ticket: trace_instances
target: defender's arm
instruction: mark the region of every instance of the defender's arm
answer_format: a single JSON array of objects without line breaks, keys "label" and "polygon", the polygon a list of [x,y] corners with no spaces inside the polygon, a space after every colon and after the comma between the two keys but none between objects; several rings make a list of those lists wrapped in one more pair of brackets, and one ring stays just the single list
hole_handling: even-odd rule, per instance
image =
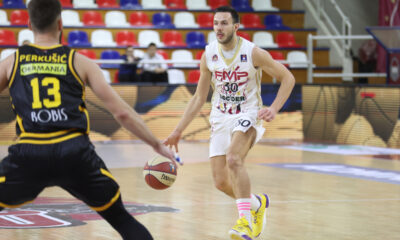
[{"label": "defender's arm", "polygon": [[144,122],[136,111],[123,100],[120,97],[105,80],[102,72],[98,65],[82,55],[78,54],[75,54],[75,59],[74,63],[76,68],[82,79],[86,80],[89,85],[95,94],[105,105],[108,110],[121,125],[135,135],[148,144],[153,147],[154,150],[162,155],[171,159],[174,159],[173,153],[163,145],[161,143],[152,133],[147,127]]}]

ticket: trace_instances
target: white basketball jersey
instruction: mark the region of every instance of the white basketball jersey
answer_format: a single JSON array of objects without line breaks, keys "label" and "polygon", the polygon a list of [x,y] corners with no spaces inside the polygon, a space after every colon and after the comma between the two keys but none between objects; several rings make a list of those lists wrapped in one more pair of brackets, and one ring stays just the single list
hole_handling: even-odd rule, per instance
[{"label": "white basketball jersey", "polygon": [[252,57],[252,51],[255,45],[251,42],[239,37],[238,45],[236,51],[231,59],[224,58],[221,47],[217,40],[214,41],[206,46],[205,50],[207,66],[212,75],[212,81],[211,83],[214,90],[212,101],[212,106],[211,117],[217,114],[236,114],[257,111],[262,107],[261,93],[261,79],[262,73],[261,69],[257,69],[253,66]]}]

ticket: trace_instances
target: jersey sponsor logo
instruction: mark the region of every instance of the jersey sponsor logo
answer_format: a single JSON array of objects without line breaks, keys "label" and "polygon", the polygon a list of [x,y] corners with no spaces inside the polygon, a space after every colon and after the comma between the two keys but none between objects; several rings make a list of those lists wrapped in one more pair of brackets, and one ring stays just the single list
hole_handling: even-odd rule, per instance
[{"label": "jersey sponsor logo", "polygon": [[[72,226],[86,225],[86,221],[98,220],[102,219],[99,215],[88,207],[83,203],[75,199],[53,198],[37,198],[33,204],[29,204],[19,208],[0,212],[0,228],[7,229],[46,228],[73,227]],[[134,216],[154,212],[178,212],[179,210],[174,208],[168,207],[134,203],[130,202],[125,202],[124,205],[128,212]]]},{"label": "jersey sponsor logo", "polygon": [[215,55],[213,55],[212,60],[214,62],[218,61],[218,57],[215,53]]},{"label": "jersey sponsor logo", "polygon": [[35,74],[46,74],[61,75],[65,76],[67,73],[67,66],[66,64],[48,63],[31,63],[27,64],[22,64],[20,68],[20,72],[21,76],[25,76]]},{"label": "jersey sponsor logo", "polygon": [[243,96],[234,96],[224,95],[220,95],[220,97],[223,101],[233,103],[240,103],[246,100],[247,99]]},{"label": "jersey sponsor logo", "polygon": [[32,111],[31,114],[31,121],[35,123],[37,122],[41,123],[56,122],[61,122],[66,121],[68,120],[68,116],[65,111],[66,111],[65,108],[60,108],[62,109],[42,109],[38,111]]},{"label": "jersey sponsor logo", "polygon": [[247,62],[247,54],[241,54],[240,56],[241,62]]},{"label": "jersey sponsor logo", "polygon": [[241,72],[236,70],[236,69],[233,71],[229,71],[229,72],[224,70],[222,71],[215,71],[215,76],[217,80],[222,81],[228,80],[230,81],[234,80],[235,81],[239,81],[243,78],[247,78],[248,76],[248,72],[243,71]]}]

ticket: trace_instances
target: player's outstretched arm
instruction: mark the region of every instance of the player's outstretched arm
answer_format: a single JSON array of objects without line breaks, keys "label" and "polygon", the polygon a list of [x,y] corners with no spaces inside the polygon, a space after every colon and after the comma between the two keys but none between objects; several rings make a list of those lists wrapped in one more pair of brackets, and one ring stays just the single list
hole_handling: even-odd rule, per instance
[{"label": "player's outstretched arm", "polygon": [[272,121],[275,117],[276,113],[280,110],[289,97],[295,84],[295,80],[292,74],[285,66],[278,62],[274,60],[268,52],[257,47],[255,47],[252,54],[253,56],[253,63],[255,67],[259,67],[265,72],[279,81],[281,84],[276,97],[271,106],[261,109],[258,114],[258,117],[268,122]]},{"label": "player's outstretched arm", "polygon": [[181,134],[199,112],[201,108],[204,104],[206,102],[210,86],[211,80],[211,72],[208,70],[206,62],[205,54],[202,55],[200,66],[200,76],[198,84],[196,91],[194,95],[188,104],[184,112],[183,116],[175,129],[171,134],[164,142],[167,146],[174,146],[177,153],[178,151],[178,143],[181,137]]},{"label": "player's outstretched arm", "polygon": [[152,133],[145,124],[138,113],[123,100],[120,97],[105,80],[100,68],[97,64],[80,54],[76,53],[75,55],[74,64],[81,78],[86,81],[96,95],[105,105],[105,106],[119,123],[125,128],[148,144],[153,147],[154,150],[160,154],[174,161],[174,156],[171,150],[164,146]]},{"label": "player's outstretched arm", "polygon": [[14,54],[7,57],[7,58],[1,61],[0,62],[0,93],[5,89],[6,89],[8,85],[8,81],[11,74],[12,68],[15,58]]}]

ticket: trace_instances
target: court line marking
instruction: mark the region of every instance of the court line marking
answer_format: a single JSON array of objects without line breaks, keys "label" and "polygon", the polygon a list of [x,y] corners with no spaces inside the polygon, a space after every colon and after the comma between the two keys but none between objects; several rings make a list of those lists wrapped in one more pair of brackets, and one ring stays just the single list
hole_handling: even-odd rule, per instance
[{"label": "court line marking", "polygon": [[[293,204],[291,203],[298,204],[319,203],[349,203],[370,202],[394,202],[399,201],[400,203],[400,198],[379,198],[377,199],[332,199],[310,200],[272,200],[271,199],[270,204]],[[173,207],[185,206],[202,205],[229,205],[234,203],[233,199],[232,201],[207,202],[185,203],[181,203],[174,201],[174,205],[170,205]],[[159,204],[157,203],[151,203],[154,204]]]}]

